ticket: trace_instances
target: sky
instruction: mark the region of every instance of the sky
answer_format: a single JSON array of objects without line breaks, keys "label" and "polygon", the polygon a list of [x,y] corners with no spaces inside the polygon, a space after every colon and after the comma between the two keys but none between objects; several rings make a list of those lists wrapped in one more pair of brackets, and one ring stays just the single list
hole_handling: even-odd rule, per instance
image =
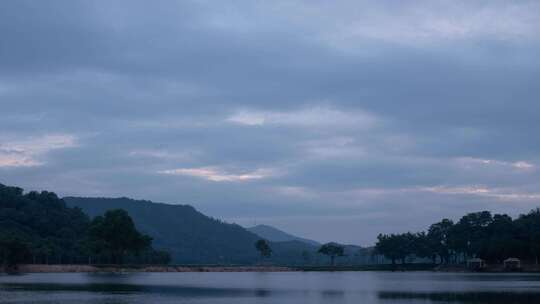
[{"label": "sky", "polygon": [[51,190],[62,196],[130,197],[174,204],[189,204],[208,215],[243,225],[266,224],[319,241],[336,241],[366,246],[373,244],[378,233],[418,231],[443,218],[459,219],[464,213],[484,210],[516,216],[540,205],[540,1],[307,1],[103,1],[56,0],[46,1],[6,0],[0,2],[0,183],[19,186],[27,190]]}]

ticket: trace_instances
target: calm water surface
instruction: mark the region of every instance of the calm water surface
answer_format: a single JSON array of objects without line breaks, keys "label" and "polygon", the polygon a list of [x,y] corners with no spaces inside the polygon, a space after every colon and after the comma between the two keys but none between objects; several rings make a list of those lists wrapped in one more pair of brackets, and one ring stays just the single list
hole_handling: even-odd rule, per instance
[{"label": "calm water surface", "polygon": [[60,304],[75,303],[103,304],[156,303],[337,303],[504,303],[540,303],[540,276],[531,274],[460,274],[417,272],[395,273],[383,272],[290,272],[288,273],[149,273],[127,274],[33,274],[13,276],[0,275],[0,303],[56,303]]}]

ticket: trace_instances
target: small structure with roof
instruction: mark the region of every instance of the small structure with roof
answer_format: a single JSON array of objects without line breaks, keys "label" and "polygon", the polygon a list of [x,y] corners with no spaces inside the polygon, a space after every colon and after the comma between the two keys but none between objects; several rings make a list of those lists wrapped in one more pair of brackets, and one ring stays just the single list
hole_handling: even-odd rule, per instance
[{"label": "small structure with roof", "polygon": [[508,259],[504,260],[504,268],[507,270],[520,270],[521,268],[521,262],[519,258],[506,258]]},{"label": "small structure with roof", "polygon": [[484,260],[479,258],[472,258],[467,260],[467,266],[469,269],[478,270],[482,269],[486,266]]}]

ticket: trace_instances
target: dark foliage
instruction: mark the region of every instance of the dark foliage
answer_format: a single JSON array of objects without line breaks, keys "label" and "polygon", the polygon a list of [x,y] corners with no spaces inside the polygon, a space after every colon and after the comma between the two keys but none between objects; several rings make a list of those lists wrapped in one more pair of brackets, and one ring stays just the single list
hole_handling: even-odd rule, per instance
[{"label": "dark foliage", "polygon": [[3,265],[4,268],[10,270],[16,268],[17,265],[25,261],[31,255],[30,249],[27,243],[15,237],[5,237],[0,238],[0,261]]},{"label": "dark foliage", "polygon": [[103,214],[107,209],[116,208],[127,210],[134,221],[136,226],[140,231],[153,237],[153,244],[155,248],[165,250],[169,252],[174,263],[191,264],[244,264],[253,263],[258,260],[258,254],[253,245],[260,238],[239,225],[226,223],[206,216],[188,205],[175,205],[155,203],[148,201],[134,200],[126,198],[82,198],[68,197],[63,199],[70,205],[79,207],[92,216]]},{"label": "dark foliage", "polygon": [[[68,208],[63,201],[51,192],[31,192],[24,194],[21,188],[4,186],[0,184],[0,239],[5,244],[16,241],[20,243],[24,243],[30,253],[26,255],[20,255],[19,263],[21,259],[43,263],[54,262],[58,263],[67,262],[81,256],[84,246],[84,242],[89,226],[89,218],[78,208]],[[5,252],[6,245],[1,245]]]},{"label": "dark foliage", "polygon": [[124,257],[131,255],[139,256],[143,252],[151,248],[152,238],[146,235],[141,234],[136,228],[131,218],[125,210],[120,209],[110,210],[105,212],[104,216],[98,216],[93,219],[90,226],[88,239],[91,249],[98,254],[103,253],[110,254],[115,264],[121,264]]},{"label": "dark foliage", "polygon": [[263,258],[267,258],[271,256],[272,254],[272,250],[267,241],[263,239],[261,239],[256,242],[255,243],[255,247],[259,252],[261,257]]},{"label": "dark foliage", "polygon": [[335,265],[335,257],[345,256],[344,255],[344,247],[335,243],[328,243],[323,245],[319,248],[318,253],[320,253],[329,256],[331,260],[331,265]]},{"label": "dark foliage", "polygon": [[492,216],[490,212],[486,211],[471,213],[464,216],[456,223],[448,219],[443,220],[430,226],[427,232],[379,235],[376,247],[376,252],[383,255],[394,263],[399,259],[403,264],[408,257],[430,258],[435,263],[460,263],[471,257],[478,257],[490,262],[500,263],[508,257],[517,257],[527,261],[538,263],[540,255],[540,209],[535,209],[528,213],[520,216],[516,219],[504,214],[496,214]]},{"label": "dark foliage", "polygon": [[91,222],[88,216],[78,207],[70,208],[54,193],[45,191],[41,192],[31,192],[24,194],[21,188],[4,186],[0,183],[0,263],[7,267],[20,263],[66,264],[83,263],[108,263],[119,262],[124,258],[131,263],[141,263],[150,262],[159,264],[170,262],[170,256],[166,253],[152,249],[150,237],[139,234],[134,228],[134,224],[128,214],[122,210],[111,211],[102,216],[97,217]]}]

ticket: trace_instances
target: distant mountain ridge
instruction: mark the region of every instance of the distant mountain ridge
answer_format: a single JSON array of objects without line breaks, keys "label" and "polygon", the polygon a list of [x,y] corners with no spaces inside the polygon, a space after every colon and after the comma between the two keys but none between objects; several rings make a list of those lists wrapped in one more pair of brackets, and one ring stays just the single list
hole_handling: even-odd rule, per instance
[{"label": "distant mountain ridge", "polygon": [[257,225],[246,229],[260,237],[272,242],[285,242],[296,241],[307,244],[313,246],[318,246],[322,245],[319,242],[312,240],[300,237],[290,234],[271,226],[267,225],[262,225]]},{"label": "distant mountain ridge", "polygon": [[135,200],[127,198],[99,198],[65,197],[64,200],[68,206],[79,207],[85,212],[92,217],[103,214],[108,209],[125,209],[134,220],[138,229],[154,238],[154,244],[156,248],[167,250],[171,255],[175,263],[204,264],[214,263],[219,264],[240,264],[251,263],[257,260],[258,255],[253,244],[260,238],[239,225],[226,223],[209,217],[199,212],[190,205],[174,205],[141,200]]},{"label": "distant mountain ridge", "polygon": [[[297,265],[308,264],[324,265],[328,263],[327,257],[317,253],[321,244],[315,241],[295,236],[268,225],[261,225],[253,227],[247,229],[236,224],[231,224],[206,216],[189,205],[178,205],[159,203],[143,200],[136,200],[124,197],[118,198],[100,198],[67,197],[62,198],[68,206],[81,208],[85,213],[92,217],[98,216],[111,209],[123,209],[127,211],[140,231],[153,237],[153,247],[171,253],[172,262],[176,264],[217,264],[221,265],[240,264],[252,264],[261,262],[259,254],[256,250],[254,245],[256,241],[262,238],[267,239],[274,253],[265,261],[278,265]],[[337,263],[358,263],[365,262],[368,258],[367,252],[359,255],[361,247],[350,245],[345,245],[345,257],[338,259]]]}]

